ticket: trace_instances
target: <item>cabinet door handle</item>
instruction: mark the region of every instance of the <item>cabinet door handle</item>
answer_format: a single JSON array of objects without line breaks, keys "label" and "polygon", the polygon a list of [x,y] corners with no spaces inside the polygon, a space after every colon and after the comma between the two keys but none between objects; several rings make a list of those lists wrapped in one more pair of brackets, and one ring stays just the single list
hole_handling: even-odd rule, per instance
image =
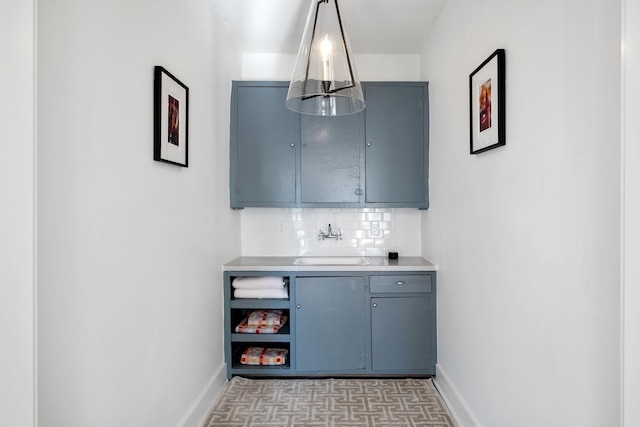
[{"label": "cabinet door handle", "polygon": [[371,142],[367,142],[366,144],[369,148],[371,146]]},{"label": "cabinet door handle", "polygon": [[293,143],[290,144],[291,147],[295,147],[295,144]]},{"label": "cabinet door handle", "polygon": [[377,303],[373,303],[372,305],[374,308],[377,307]]},{"label": "cabinet door handle", "polygon": [[397,281],[396,284],[397,285],[401,286],[406,284],[406,282],[404,281]]},{"label": "cabinet door handle", "polygon": [[301,307],[301,305],[299,304],[295,306],[297,307],[295,308],[300,309]]}]

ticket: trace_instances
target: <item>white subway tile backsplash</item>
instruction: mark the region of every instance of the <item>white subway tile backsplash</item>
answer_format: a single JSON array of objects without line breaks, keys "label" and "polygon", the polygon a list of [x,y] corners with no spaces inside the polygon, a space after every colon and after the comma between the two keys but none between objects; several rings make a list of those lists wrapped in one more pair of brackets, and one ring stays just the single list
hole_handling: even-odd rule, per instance
[{"label": "white subway tile backsplash", "polygon": [[[242,236],[242,255],[247,256],[300,256],[304,255],[317,256],[332,255],[355,256],[386,256],[389,251],[396,251],[405,256],[421,256],[421,212],[413,209],[383,208],[350,209],[272,208],[246,208],[241,212]],[[330,224],[334,232],[341,228],[343,232],[343,240],[332,239],[318,240],[318,233],[321,228],[326,230]],[[376,236],[371,233],[371,223],[378,224],[379,231]]]}]

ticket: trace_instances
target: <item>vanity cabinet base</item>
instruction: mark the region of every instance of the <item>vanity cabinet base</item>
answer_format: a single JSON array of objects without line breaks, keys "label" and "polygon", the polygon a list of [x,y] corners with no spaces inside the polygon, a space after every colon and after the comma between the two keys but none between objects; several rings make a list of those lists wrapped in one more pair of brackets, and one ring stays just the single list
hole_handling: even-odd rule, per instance
[{"label": "vanity cabinet base", "polygon": [[[436,272],[408,272],[384,274],[370,272],[224,271],[225,353],[228,379],[235,375],[253,377],[323,377],[330,376],[387,377],[434,376],[437,358],[436,319]],[[248,276],[281,276],[287,285],[288,299],[250,299],[234,298],[233,278]],[[258,334],[236,333],[235,327],[250,311],[260,309],[282,311],[287,317],[287,323],[274,334]],[[278,366],[245,365],[241,363],[242,353],[249,347],[286,349],[286,363]]]}]

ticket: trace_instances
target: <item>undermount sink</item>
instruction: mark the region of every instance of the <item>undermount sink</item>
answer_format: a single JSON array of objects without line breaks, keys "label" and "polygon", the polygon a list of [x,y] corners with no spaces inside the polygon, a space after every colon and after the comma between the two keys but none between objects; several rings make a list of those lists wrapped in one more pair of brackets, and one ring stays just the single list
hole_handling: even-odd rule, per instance
[{"label": "undermount sink", "polygon": [[324,265],[367,265],[371,262],[365,257],[359,256],[318,256],[314,257],[312,256],[310,257],[299,257],[292,263],[295,265],[307,265],[311,266]]}]

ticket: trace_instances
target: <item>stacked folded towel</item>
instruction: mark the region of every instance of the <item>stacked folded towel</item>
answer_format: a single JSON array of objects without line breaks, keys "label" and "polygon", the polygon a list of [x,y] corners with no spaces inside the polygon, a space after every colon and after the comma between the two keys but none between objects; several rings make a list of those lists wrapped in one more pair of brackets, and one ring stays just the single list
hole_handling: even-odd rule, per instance
[{"label": "stacked folded towel", "polygon": [[275,348],[249,347],[241,354],[241,364],[250,365],[284,365],[286,362],[287,349]]},{"label": "stacked folded towel", "polygon": [[236,326],[235,331],[237,333],[273,334],[278,332],[282,326],[286,323],[287,317],[282,310],[256,310],[251,312],[243,319],[241,323]]},{"label": "stacked folded towel", "polygon": [[284,299],[288,298],[288,289],[283,277],[263,276],[257,277],[237,277],[233,280],[232,285],[234,289],[234,298],[267,298]]}]

